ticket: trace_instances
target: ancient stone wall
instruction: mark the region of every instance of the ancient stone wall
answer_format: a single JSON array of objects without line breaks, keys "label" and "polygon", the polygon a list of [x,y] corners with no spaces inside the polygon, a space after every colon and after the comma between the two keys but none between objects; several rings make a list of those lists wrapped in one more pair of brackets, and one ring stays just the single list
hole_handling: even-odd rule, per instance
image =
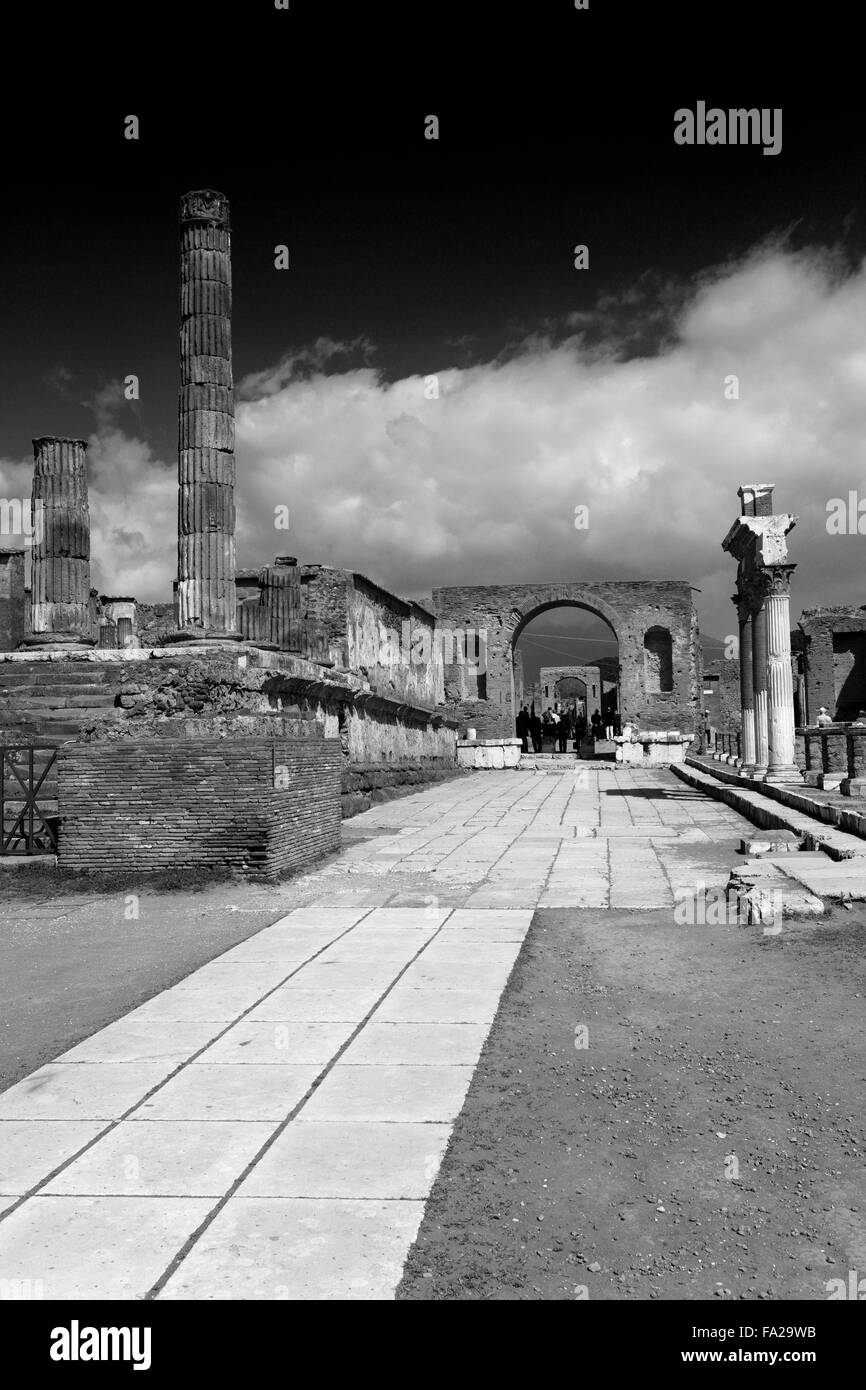
[{"label": "ancient stone wall", "polygon": [[341,806],[343,818],[348,818],[367,810],[373,805],[415,792],[425,783],[442,781],[469,774],[446,758],[436,764],[426,759],[422,762],[406,762],[396,766],[384,766],[380,763],[352,765],[343,769]]},{"label": "ancient stone wall", "polygon": [[[486,663],[482,695],[465,694],[465,681],[458,668],[445,664],[446,712],[466,726],[476,726],[479,738],[513,735],[512,649],[525,624],[545,608],[571,603],[602,616],[612,628],[619,642],[621,719],[646,729],[694,731],[697,727],[702,675],[697,623],[690,586],[686,580],[591,582],[580,584],[449,587],[433,591],[438,626],[486,632]],[[669,689],[647,690],[645,637],[653,628],[670,634]]]},{"label": "ancient stone wall", "polygon": [[164,645],[165,637],[177,627],[174,603],[165,603],[149,604],[138,602],[136,613],[136,630],[140,646],[146,648]]},{"label": "ancient stone wall", "polygon": [[[546,709],[558,702],[570,703],[572,699],[582,699],[585,703],[588,718],[595,710],[601,711],[602,703],[603,680],[609,684],[615,684],[615,675],[612,680],[602,673],[598,663],[574,665],[541,666],[539,674],[539,682],[542,703],[540,707]],[[556,687],[559,681],[573,679],[581,681],[585,688],[584,694],[565,695],[558,692]]]},{"label": "ancient stone wall", "polygon": [[24,549],[0,549],[0,650],[16,650],[25,635],[24,608]]},{"label": "ancient stone wall", "polygon": [[51,743],[72,739],[125,744],[157,737],[169,739],[263,737],[328,738],[338,743],[344,771],[367,777],[389,768],[388,785],[417,783],[422,773],[434,780],[456,766],[456,728],[441,715],[379,697],[363,687],[354,675],[324,672],[314,664],[282,653],[214,650],[199,654],[173,645],[135,658],[96,651],[73,657],[28,658],[8,653],[0,655],[1,722],[8,740],[34,739]]},{"label": "ancient stone wall", "polygon": [[393,595],[359,574],[326,566],[301,566],[301,579],[306,613],[323,627],[328,639],[331,657],[338,669],[353,671],[369,684],[375,694],[423,708],[434,708],[442,697],[441,652],[435,639],[434,617],[416,604]]},{"label": "ancient stone wall", "polygon": [[60,815],[59,861],[66,868],[92,871],[212,868],[217,871],[273,879],[299,870],[340,847],[340,749],[334,740],[253,739],[214,740],[205,738],[180,741],[158,739],[122,744],[68,743],[57,756]]},{"label": "ancient stone wall", "polygon": [[738,659],[721,657],[707,664],[705,672],[708,682],[713,679],[717,694],[717,715],[714,725],[721,731],[732,732],[740,729],[742,720],[740,689],[740,672]]},{"label": "ancient stone wall", "polygon": [[844,721],[856,718],[859,708],[866,707],[866,607],[820,607],[804,610],[798,623],[805,641],[804,664],[808,722],[814,723],[821,706],[825,706],[835,719]]}]

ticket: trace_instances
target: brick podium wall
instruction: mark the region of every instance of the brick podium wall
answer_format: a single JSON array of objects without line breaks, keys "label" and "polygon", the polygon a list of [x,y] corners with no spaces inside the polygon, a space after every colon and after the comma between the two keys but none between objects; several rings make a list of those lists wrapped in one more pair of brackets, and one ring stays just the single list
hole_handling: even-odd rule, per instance
[{"label": "brick podium wall", "polygon": [[69,743],[58,754],[58,808],[61,819],[59,855],[61,866],[79,870],[194,868],[205,866],[269,879],[295,871],[340,848],[342,755],[338,739],[240,737],[202,739],[157,739],[111,743]]}]

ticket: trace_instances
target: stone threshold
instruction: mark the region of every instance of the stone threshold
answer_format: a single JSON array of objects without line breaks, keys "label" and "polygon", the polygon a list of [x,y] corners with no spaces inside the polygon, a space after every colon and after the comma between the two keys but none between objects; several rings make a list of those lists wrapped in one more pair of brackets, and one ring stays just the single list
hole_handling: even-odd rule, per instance
[{"label": "stone threshold", "polygon": [[671,765],[671,771],[692,787],[723,801],[753,823],[765,829],[788,829],[802,838],[807,849],[818,849],[837,861],[866,855],[866,815],[831,800],[815,789],[781,784],[769,784],[742,777],[736,772],[711,761],[690,755],[684,764]]}]

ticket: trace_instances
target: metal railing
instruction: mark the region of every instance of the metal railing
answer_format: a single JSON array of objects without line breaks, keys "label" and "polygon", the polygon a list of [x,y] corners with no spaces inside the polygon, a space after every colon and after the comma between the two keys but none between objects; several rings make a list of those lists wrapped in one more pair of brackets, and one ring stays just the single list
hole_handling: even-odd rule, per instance
[{"label": "metal railing", "polygon": [[[57,750],[55,745],[0,745],[0,849],[2,855],[57,853],[56,817],[39,806],[38,797],[56,760]],[[47,755],[45,761],[35,759],[34,754]]]}]

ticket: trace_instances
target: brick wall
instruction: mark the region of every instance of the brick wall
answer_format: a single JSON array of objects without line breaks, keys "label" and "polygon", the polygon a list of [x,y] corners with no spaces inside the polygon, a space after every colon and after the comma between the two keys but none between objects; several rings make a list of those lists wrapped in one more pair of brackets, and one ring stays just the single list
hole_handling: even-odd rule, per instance
[{"label": "brick wall", "polygon": [[208,867],[270,879],[298,870],[340,847],[342,756],[338,739],[201,738],[185,740],[157,739],[116,743],[66,744],[58,755],[58,806],[61,819],[59,858],[64,867],[81,870],[191,868]]},{"label": "brick wall", "polygon": [[733,657],[729,658],[721,657],[710,662],[706,667],[707,684],[714,684],[716,689],[715,710],[710,701],[706,701],[712,716],[711,723],[714,728],[722,731],[731,732],[739,730],[741,726],[740,668],[738,658]]},{"label": "brick wall", "polygon": [[839,720],[855,719],[859,709],[866,701],[866,680],[864,670],[866,658],[866,609],[851,607],[804,609],[799,622],[805,645],[804,657],[807,713],[809,723],[814,723],[821,706],[826,706],[831,716]]}]

